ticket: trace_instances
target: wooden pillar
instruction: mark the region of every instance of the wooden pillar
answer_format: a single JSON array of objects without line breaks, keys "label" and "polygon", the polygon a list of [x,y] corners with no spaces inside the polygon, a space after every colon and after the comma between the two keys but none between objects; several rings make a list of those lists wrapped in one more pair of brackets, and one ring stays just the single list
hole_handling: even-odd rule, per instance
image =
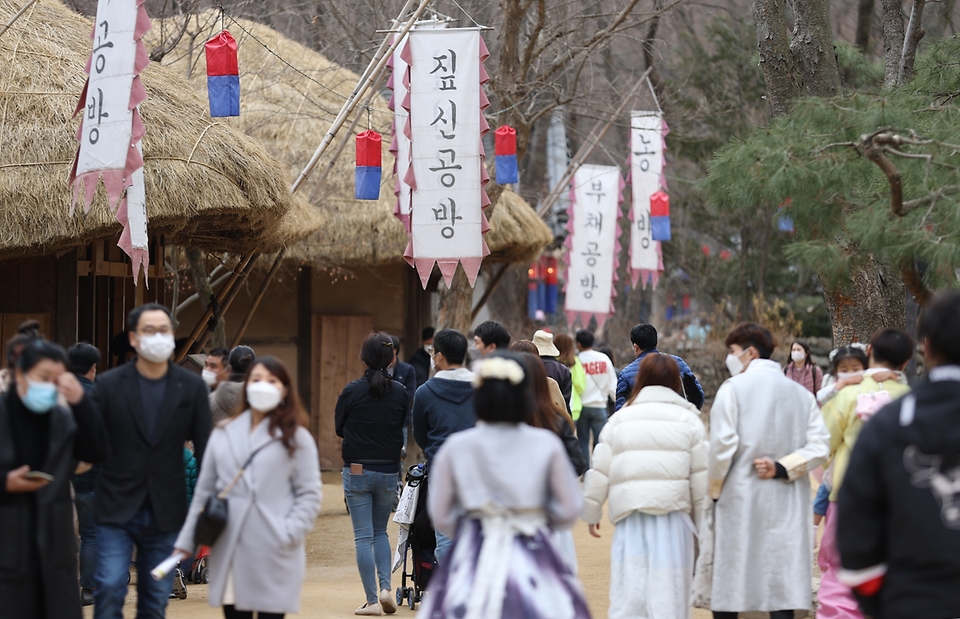
[{"label": "wooden pillar", "polygon": [[73,250],[57,258],[57,275],[56,279],[57,293],[56,300],[55,341],[65,347],[69,347],[78,340],[78,285],[77,250]]},{"label": "wooden pillar", "polygon": [[405,360],[418,348],[422,345],[421,335],[424,328],[430,325],[430,293],[424,290],[415,269],[411,268],[405,270],[404,287],[404,348],[403,352]]},{"label": "wooden pillar", "polygon": [[[308,265],[304,265],[298,268],[297,279],[297,382],[302,404],[307,408],[311,407],[313,389],[312,346],[312,320],[313,308],[312,297],[313,279],[312,268]],[[312,416],[315,411],[307,411]]]}]

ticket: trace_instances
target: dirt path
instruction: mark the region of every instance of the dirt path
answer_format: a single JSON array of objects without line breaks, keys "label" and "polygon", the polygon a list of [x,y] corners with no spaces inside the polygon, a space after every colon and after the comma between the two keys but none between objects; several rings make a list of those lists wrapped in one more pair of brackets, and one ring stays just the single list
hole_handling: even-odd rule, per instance
[{"label": "dirt path", "polygon": [[[344,619],[354,616],[353,611],[365,600],[355,562],[352,527],[344,506],[339,474],[324,473],[323,506],[316,525],[307,542],[307,570],[303,590],[300,613],[289,617],[317,619]],[[606,618],[608,603],[609,557],[613,528],[606,520],[601,527],[602,539],[589,537],[585,523],[577,525],[574,530],[580,574],[593,616],[598,619]],[[211,619],[223,617],[221,611],[207,605],[207,585],[188,585],[188,598],[184,600],[170,600],[166,616],[171,619]],[[127,618],[135,616],[135,588],[131,586],[124,614]],[[404,607],[397,614],[397,618],[414,617],[415,613]],[[705,611],[694,610],[694,619],[708,619],[711,615]],[[396,541],[396,525],[389,526],[392,548]],[[398,571],[393,578],[394,589],[399,585],[400,577]],[[91,609],[87,607],[84,617],[88,619],[92,617]]]}]

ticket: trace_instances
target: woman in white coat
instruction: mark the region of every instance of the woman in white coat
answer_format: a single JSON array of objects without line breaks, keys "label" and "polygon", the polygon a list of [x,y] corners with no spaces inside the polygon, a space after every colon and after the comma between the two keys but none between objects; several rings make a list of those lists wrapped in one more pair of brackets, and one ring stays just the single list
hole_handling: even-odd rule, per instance
[{"label": "woman in white coat", "polygon": [[631,398],[604,426],[594,451],[593,466],[585,475],[584,488],[585,501],[584,520],[589,523],[591,535],[598,537],[603,503],[609,499],[609,518],[615,525],[611,558],[609,619],[643,618],[658,619],[678,619],[691,617],[689,601],[694,568],[694,536],[705,511],[707,498],[707,459],[709,448],[706,431],[696,408],[684,399],[677,362],[669,355],[652,354],[641,362]]},{"label": "woman in white coat", "polygon": [[317,446],[306,427],[306,419],[285,365],[274,357],[257,359],[247,374],[240,414],[219,424],[210,436],[190,510],[175,545],[176,553],[192,556],[197,518],[207,499],[221,491],[230,483],[253,452],[258,450],[246,470],[228,494],[229,515],[225,529],[211,549],[209,558],[210,574],[209,602],[212,607],[222,606],[226,619],[252,619],[255,611],[259,619],[280,619],[285,613],[298,613],[305,568],[305,537],[312,529],[320,507],[321,491]]}]

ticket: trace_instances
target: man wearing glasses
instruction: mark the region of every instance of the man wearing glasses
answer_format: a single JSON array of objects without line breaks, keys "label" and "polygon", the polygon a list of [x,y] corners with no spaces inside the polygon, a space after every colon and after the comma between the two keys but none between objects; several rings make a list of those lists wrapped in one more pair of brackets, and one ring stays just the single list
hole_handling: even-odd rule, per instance
[{"label": "man wearing glasses", "polygon": [[161,581],[155,581],[148,572],[172,554],[175,539],[185,519],[187,508],[183,448],[186,441],[193,441],[197,462],[201,462],[212,424],[206,386],[200,377],[171,363],[175,345],[173,328],[169,312],[164,306],[152,302],[130,311],[128,322],[130,344],[137,351],[136,359],[99,376],[91,396],[104,417],[109,437],[109,456],[102,464],[95,498],[94,511],[97,524],[97,559],[94,618],[99,619],[122,619],[131,555],[136,547],[138,603],[136,617],[143,619],[163,618],[171,589],[174,571]]}]

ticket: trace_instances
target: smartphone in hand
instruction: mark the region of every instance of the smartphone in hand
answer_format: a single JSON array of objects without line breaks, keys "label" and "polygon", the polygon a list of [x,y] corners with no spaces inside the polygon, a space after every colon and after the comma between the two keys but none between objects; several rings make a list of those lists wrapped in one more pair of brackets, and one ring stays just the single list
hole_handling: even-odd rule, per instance
[{"label": "smartphone in hand", "polygon": [[39,481],[41,480],[49,482],[53,482],[55,477],[44,472],[32,470],[23,474],[23,478],[27,480],[34,481]]}]

